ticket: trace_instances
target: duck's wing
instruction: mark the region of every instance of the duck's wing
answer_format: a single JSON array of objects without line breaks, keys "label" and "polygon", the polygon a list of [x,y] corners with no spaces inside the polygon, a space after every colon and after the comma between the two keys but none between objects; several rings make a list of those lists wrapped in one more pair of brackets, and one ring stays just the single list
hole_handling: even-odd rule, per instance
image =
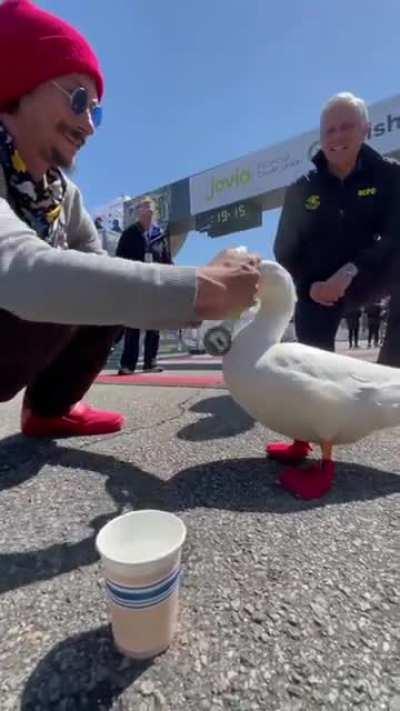
[{"label": "duck's wing", "polygon": [[335,353],[329,352],[298,343],[280,343],[273,347],[270,352],[276,363],[280,362],[281,366],[308,377],[333,383],[342,388],[362,388],[369,387],[373,389],[379,389],[385,386],[393,386],[400,385],[400,369],[390,367]]},{"label": "duck's wing", "polygon": [[372,429],[400,424],[400,369],[388,367],[339,354],[324,351],[297,343],[277,344],[274,356],[275,362],[279,361],[291,376],[300,382],[312,398],[316,407],[319,401],[323,413],[324,407],[332,407],[334,402],[339,403],[340,407],[348,407],[352,416],[370,420],[373,425]]}]

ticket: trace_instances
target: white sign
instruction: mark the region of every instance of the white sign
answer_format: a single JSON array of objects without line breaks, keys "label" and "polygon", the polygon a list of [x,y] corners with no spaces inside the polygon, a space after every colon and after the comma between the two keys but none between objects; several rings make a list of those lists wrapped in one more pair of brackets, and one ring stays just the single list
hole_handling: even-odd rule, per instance
[{"label": "white sign", "polygon": [[127,196],[123,196],[114,200],[104,206],[93,211],[94,218],[101,218],[102,228],[110,231],[119,232],[124,229],[124,202],[129,199]]},{"label": "white sign", "polygon": [[[295,138],[222,165],[194,176],[190,178],[190,194],[191,214],[194,215],[244,199],[253,197],[280,188],[284,188],[313,167],[311,159],[319,148],[319,132],[315,130],[301,135]],[[400,95],[371,105],[370,111],[371,130],[369,144],[384,155],[400,148]]]}]

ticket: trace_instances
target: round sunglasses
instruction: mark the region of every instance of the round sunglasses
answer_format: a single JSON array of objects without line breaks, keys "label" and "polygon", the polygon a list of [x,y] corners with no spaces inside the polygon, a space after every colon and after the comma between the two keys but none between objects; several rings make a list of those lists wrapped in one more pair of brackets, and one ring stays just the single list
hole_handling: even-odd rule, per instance
[{"label": "round sunglasses", "polygon": [[98,104],[91,104],[88,91],[85,87],[79,86],[71,91],[67,90],[55,81],[51,83],[60,90],[64,94],[69,97],[71,109],[75,115],[82,115],[89,109],[93,125],[96,129],[101,125],[103,113],[102,105]]}]

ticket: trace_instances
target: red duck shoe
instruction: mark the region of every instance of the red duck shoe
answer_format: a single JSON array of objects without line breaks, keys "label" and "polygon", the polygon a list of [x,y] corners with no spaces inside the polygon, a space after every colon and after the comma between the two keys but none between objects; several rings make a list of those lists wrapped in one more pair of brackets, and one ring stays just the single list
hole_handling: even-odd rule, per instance
[{"label": "red duck shoe", "polygon": [[32,437],[59,437],[82,436],[98,435],[116,432],[122,429],[125,423],[125,418],[120,413],[105,411],[93,408],[82,402],[80,402],[71,407],[68,413],[62,416],[52,417],[44,417],[33,413],[27,406],[23,406],[21,417],[21,428],[24,435]]},{"label": "red duck shoe", "polygon": [[305,459],[312,450],[312,446],[307,442],[295,440],[293,443],[271,443],[266,446],[266,454],[272,459],[284,464],[295,464]]},{"label": "red duck shoe", "polygon": [[300,469],[290,468],[284,471],[280,477],[280,482],[283,488],[296,497],[305,500],[319,499],[330,491],[333,485],[335,477],[335,463],[332,461],[324,461],[306,469]]}]

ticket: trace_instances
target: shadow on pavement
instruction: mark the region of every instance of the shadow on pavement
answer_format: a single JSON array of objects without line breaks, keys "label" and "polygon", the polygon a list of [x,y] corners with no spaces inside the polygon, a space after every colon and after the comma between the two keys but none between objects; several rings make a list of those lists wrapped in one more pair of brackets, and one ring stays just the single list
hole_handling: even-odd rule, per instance
[{"label": "shadow on pavement", "polygon": [[[118,510],[97,517],[87,524],[93,529],[93,534],[77,542],[71,543],[55,543],[46,548],[13,553],[0,552],[0,594],[38,581],[50,579],[80,567],[90,565],[99,559],[94,547],[94,540],[99,529],[111,518],[117,515],[126,505],[130,508],[144,508],[162,504],[162,489],[165,484],[156,477],[141,470],[130,463],[119,460],[112,456],[59,446],[51,441],[37,443],[16,435],[0,442],[0,489],[11,488],[38,474],[43,466],[48,465],[87,470],[97,472],[115,481],[115,490],[119,504]],[[22,445],[22,455],[19,446],[20,441]]]},{"label": "shadow on pavement", "polygon": [[[80,567],[90,565],[98,559],[94,546],[95,535],[101,526],[123,510],[143,508],[157,508],[174,511],[182,511],[200,507],[236,511],[248,511],[286,514],[328,505],[370,500],[400,492],[400,475],[348,463],[338,463],[336,482],[333,491],[321,500],[306,502],[292,498],[275,483],[281,467],[263,457],[224,460],[191,467],[180,471],[168,481],[162,481],[155,475],[109,455],[64,447],[52,442],[38,446],[32,443],[24,450],[21,464],[20,451],[15,445],[18,438],[12,437],[2,441],[1,452],[9,448],[8,470],[0,472],[0,479],[5,488],[17,486],[48,464],[94,471],[105,476],[105,488],[116,504],[116,509],[91,521],[89,525],[93,528],[93,534],[80,541],[72,543],[56,543],[45,548],[21,552],[0,554],[0,593],[42,580],[47,580]],[[28,463],[25,457],[31,447],[32,458]]]},{"label": "shadow on pavement", "polygon": [[191,412],[209,414],[210,417],[200,419],[196,422],[182,428],[177,434],[177,438],[188,441],[202,441],[236,436],[236,435],[250,430],[254,424],[253,420],[240,406],[235,403],[229,395],[218,395],[218,396],[206,398],[196,403],[187,410]]},{"label": "shadow on pavement", "polygon": [[129,686],[150,666],[151,662],[138,662],[125,658],[117,652],[113,645],[110,628],[105,626],[68,638],[55,646],[39,663],[29,678],[24,689],[20,707],[22,711],[35,711],[39,709],[65,709],[65,711],[85,710],[90,711],[100,708],[104,710],[111,709],[122,692]]},{"label": "shadow on pavement", "polygon": [[[167,485],[168,505],[170,509],[179,510],[201,507],[235,511],[248,511],[285,514],[335,504],[344,504],[354,501],[370,500],[400,492],[400,475],[351,463],[339,462],[336,467],[337,474],[333,490],[326,496],[321,499],[307,502],[292,497],[279,486],[277,479],[283,467],[265,458],[233,459],[190,468],[179,472]],[[110,493],[113,481],[109,481]]]},{"label": "shadow on pavement", "polygon": [[58,449],[56,443],[51,440],[31,440],[20,434],[12,435],[0,440],[0,491],[17,486],[36,475],[43,465],[45,463],[50,460],[52,453]]}]

